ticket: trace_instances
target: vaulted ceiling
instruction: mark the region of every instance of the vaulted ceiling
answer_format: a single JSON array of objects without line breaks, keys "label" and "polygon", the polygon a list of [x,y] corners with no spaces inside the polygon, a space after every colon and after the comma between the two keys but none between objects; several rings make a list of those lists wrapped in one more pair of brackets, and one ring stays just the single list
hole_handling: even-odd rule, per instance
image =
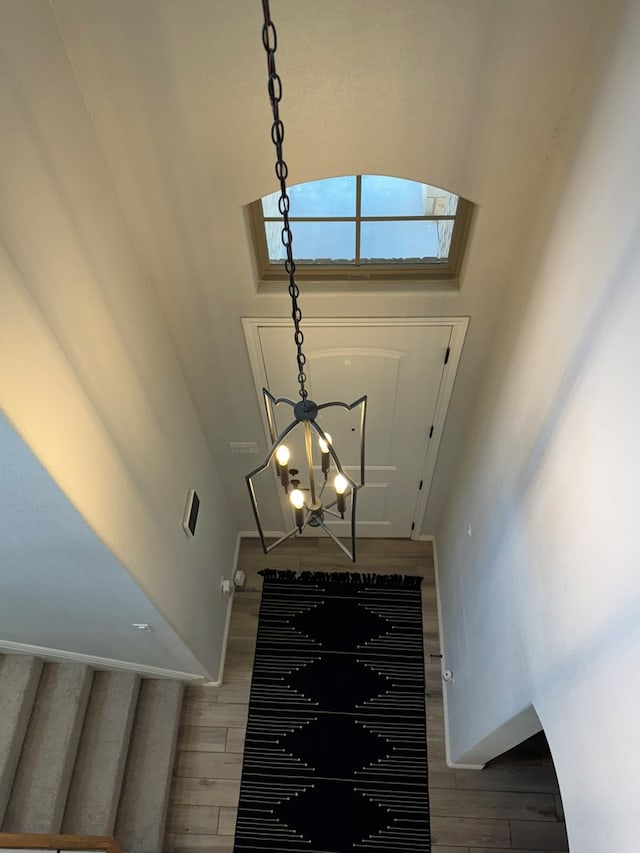
[{"label": "vaulted ceiling", "polygon": [[[471,325],[445,434],[425,526],[427,533],[439,516],[449,475],[490,346],[505,290],[519,285],[517,261],[545,169],[580,63],[596,0],[352,0],[272,0],[272,14],[279,34],[278,66],[284,85],[285,154],[293,183],[342,174],[381,173],[434,183],[472,200],[477,208],[459,289],[303,292],[302,307],[308,316],[470,315]],[[32,26],[25,62],[55,40],[67,56],[69,84],[93,125],[94,145],[110,174],[148,298],[157,301],[240,528],[251,522],[242,479],[247,459],[229,456],[228,441],[257,441],[264,448],[264,437],[239,318],[288,314],[287,295],[258,293],[245,206],[275,188],[259,0],[53,0],[29,3]],[[56,111],[60,127],[75,120],[58,97],[48,99],[46,78],[16,80],[27,94],[38,89],[43,112]],[[66,194],[92,180],[91,164],[80,156],[72,173],[55,175]],[[12,11],[19,3],[3,5],[5,40],[10,40]]]}]

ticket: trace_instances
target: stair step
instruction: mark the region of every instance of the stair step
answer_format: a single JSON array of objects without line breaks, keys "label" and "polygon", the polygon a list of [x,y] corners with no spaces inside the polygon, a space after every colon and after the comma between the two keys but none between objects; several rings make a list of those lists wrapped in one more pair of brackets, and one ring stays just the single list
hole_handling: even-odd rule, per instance
[{"label": "stair step", "polygon": [[112,835],[114,828],[140,684],[138,676],[130,673],[96,672],[86,713],[62,825],[63,833],[82,835]]},{"label": "stair step", "polygon": [[93,671],[87,666],[76,664],[49,664],[44,665],[6,813],[3,828],[4,832],[47,833],[59,833],[93,676]]},{"label": "stair step", "polygon": [[42,661],[32,656],[10,655],[0,657],[0,826],[2,824],[31,714],[42,670]]},{"label": "stair step", "polygon": [[130,853],[156,853],[163,848],[164,831],[182,701],[183,685],[179,682],[167,680],[147,680],[142,683],[135,717],[129,753],[114,834],[123,848]]}]

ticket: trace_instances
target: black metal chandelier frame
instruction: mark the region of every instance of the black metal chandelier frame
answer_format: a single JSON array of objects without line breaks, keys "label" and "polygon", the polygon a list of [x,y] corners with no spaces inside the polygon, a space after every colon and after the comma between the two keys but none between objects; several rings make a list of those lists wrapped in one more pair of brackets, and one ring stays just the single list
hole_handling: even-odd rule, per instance
[{"label": "black metal chandelier frame", "polygon": [[[264,553],[269,553],[280,544],[303,530],[306,526],[323,529],[350,560],[356,561],[356,514],[357,492],[364,485],[365,465],[365,452],[366,394],[350,404],[338,401],[317,405],[308,399],[297,403],[287,398],[276,398],[264,387],[263,396],[271,441],[269,452],[263,463],[247,475],[246,479],[255,518]],[[298,514],[296,524],[286,533],[271,543],[267,544],[256,497],[253,480],[273,463],[278,449],[286,437],[300,424],[304,427],[306,464],[309,484],[308,489],[309,499],[302,515]],[[360,407],[360,447],[359,482],[355,481],[344,469],[330,439],[316,421],[317,413],[332,407],[337,407],[350,411]],[[343,504],[338,494],[327,503],[322,502],[328,482],[327,476],[328,466],[318,489],[313,461],[312,433],[325,443],[327,454],[333,460],[337,472],[344,477],[348,485]],[[347,548],[327,525],[327,517],[342,521],[347,511],[350,518],[350,530],[351,548]],[[283,404],[293,408],[294,418],[278,435],[276,431],[275,408]],[[287,473],[299,473],[295,468]]]},{"label": "black metal chandelier frame", "polygon": [[[293,237],[289,221],[290,201],[286,183],[288,168],[283,156],[284,126],[279,113],[279,105],[282,98],[282,83],[276,69],[277,34],[270,15],[269,0],[262,0],[264,19],[262,30],[262,41],[267,56],[268,90],[273,115],[271,138],[276,150],[275,172],[280,188],[278,207],[283,223],[281,238],[287,255],[284,265],[289,280],[288,289],[291,300],[300,399],[297,403],[287,398],[274,396],[264,387],[263,394],[271,443],[268,454],[263,463],[245,477],[257,526],[264,552],[268,553],[286,540],[308,527],[323,529],[352,562],[356,560],[356,513],[357,493],[365,482],[365,431],[367,396],[363,395],[351,404],[335,401],[318,405],[307,397],[305,366],[307,361],[303,350],[304,336],[301,329],[302,313],[298,303],[299,289],[295,279],[296,266],[293,255]],[[267,546],[255,492],[254,479],[271,465],[274,460],[283,485],[295,509],[295,527]],[[350,412],[360,406],[360,476],[359,483],[346,473],[329,436],[316,422],[318,413],[337,406]],[[280,466],[277,456],[285,438],[300,424],[304,430],[306,466],[309,480],[309,486],[299,490],[298,469],[288,469],[288,449],[286,453],[287,460]],[[347,548],[327,525],[329,518],[343,520],[347,511],[350,517],[351,549]],[[323,481],[318,489],[314,470],[312,433],[318,437],[322,454]],[[276,409],[280,404],[292,407],[294,418],[278,435],[276,429]],[[329,459],[334,462],[338,475],[334,483],[335,496],[323,505],[323,499],[328,482]]]}]

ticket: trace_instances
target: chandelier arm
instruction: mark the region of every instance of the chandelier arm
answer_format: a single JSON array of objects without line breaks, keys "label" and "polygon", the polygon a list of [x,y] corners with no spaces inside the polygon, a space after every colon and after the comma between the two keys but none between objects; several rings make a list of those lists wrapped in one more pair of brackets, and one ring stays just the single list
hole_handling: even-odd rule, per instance
[{"label": "chandelier arm", "polygon": [[357,487],[352,490],[351,510],[351,528],[352,550],[352,554],[351,558],[355,564],[356,560],[356,502],[358,487]]},{"label": "chandelier arm", "polygon": [[352,551],[350,552],[346,546],[335,535],[322,519],[318,518],[317,520],[318,524],[330,537],[334,542],[352,562],[355,562],[355,538],[352,533]]},{"label": "chandelier arm", "polygon": [[274,443],[276,436],[275,413],[273,407],[267,398],[268,392],[263,387],[263,396],[271,443]]},{"label": "chandelier arm", "polygon": [[280,397],[276,398],[270,393],[268,389],[263,387],[262,391],[264,397],[268,397],[272,405],[276,406],[282,403],[287,403],[293,408],[295,408],[296,403],[288,398],[284,397]]},{"label": "chandelier arm", "polygon": [[360,424],[360,435],[361,439],[360,446],[360,467],[361,471],[360,480],[360,485],[365,485],[365,436],[367,401],[367,397],[365,394],[362,399],[362,404]]},{"label": "chandelier arm", "polygon": [[268,553],[267,547],[256,498],[251,476],[253,475],[246,475],[245,479],[250,496],[250,500],[256,523],[264,554]]},{"label": "chandelier arm", "polygon": [[274,405],[278,405],[282,403],[286,403],[288,404],[293,408],[295,408],[296,403],[288,398],[282,397],[278,397],[280,398],[272,398],[273,402]]},{"label": "chandelier arm", "polygon": [[342,401],[333,401],[321,404],[317,404],[317,409],[319,411],[328,407],[338,406],[350,411],[358,406],[364,404],[366,407],[367,395],[363,395],[351,404],[348,404]]},{"label": "chandelier arm", "polygon": [[267,554],[269,553],[285,541],[295,535],[299,531],[296,525],[290,531],[282,536],[274,542],[269,545],[264,547],[264,553]]},{"label": "chandelier arm", "polygon": [[330,507],[336,504],[334,502],[327,507],[324,507],[324,513],[330,516],[339,520],[343,520],[341,515],[338,513],[333,511],[329,508]]},{"label": "chandelier arm", "polygon": [[312,509],[315,509],[317,504],[315,482],[313,467],[312,440],[310,423],[307,421],[304,422],[305,442],[305,448],[309,479],[311,503]]},{"label": "chandelier arm", "polygon": [[277,429],[275,421],[275,409],[279,403],[286,403],[295,408],[295,402],[285,397],[276,398],[271,394],[267,388],[263,387],[263,401],[265,409],[271,443],[275,442],[277,434]]}]

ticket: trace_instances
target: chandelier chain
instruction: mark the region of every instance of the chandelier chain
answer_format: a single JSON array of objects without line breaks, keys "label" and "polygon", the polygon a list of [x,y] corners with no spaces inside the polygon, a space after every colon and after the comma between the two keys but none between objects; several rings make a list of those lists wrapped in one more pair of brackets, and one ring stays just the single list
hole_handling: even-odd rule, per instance
[{"label": "chandelier chain", "polygon": [[299,394],[304,402],[309,394],[305,388],[306,378],[305,370],[306,357],[303,351],[304,335],[300,328],[302,313],[298,304],[299,288],[295,280],[296,265],[293,256],[293,237],[289,221],[290,199],[287,190],[286,179],[288,175],[288,167],[283,155],[284,126],[279,114],[279,106],[282,96],[282,83],[276,69],[275,54],[277,47],[277,33],[270,14],[269,0],[262,0],[264,19],[262,31],[262,39],[267,58],[268,80],[268,90],[273,116],[273,122],[271,128],[271,138],[276,150],[275,173],[280,186],[280,196],[278,200],[278,209],[283,219],[283,226],[281,230],[281,240],[286,252],[285,269],[289,279],[288,291],[291,299],[292,312],[291,314],[294,325],[294,340],[297,350]]}]

